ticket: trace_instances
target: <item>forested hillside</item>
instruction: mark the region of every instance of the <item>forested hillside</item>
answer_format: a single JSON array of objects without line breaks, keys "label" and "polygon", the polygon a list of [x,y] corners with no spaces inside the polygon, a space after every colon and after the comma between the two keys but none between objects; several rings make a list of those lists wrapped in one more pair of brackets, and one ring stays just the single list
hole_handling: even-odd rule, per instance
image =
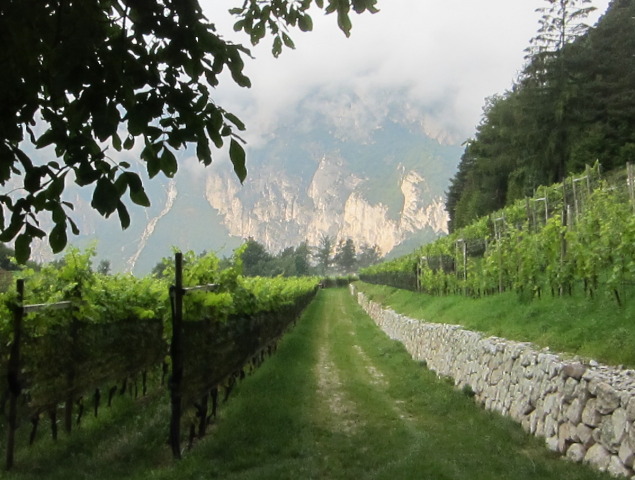
[{"label": "forested hillside", "polygon": [[599,161],[605,171],[624,165],[635,157],[635,0],[614,0],[595,26],[587,30],[584,25],[585,0],[550,2],[552,6],[545,9],[536,37],[531,42],[525,67],[510,90],[489,98],[484,108],[484,115],[474,137],[467,142],[458,170],[450,185],[447,201],[451,232],[467,225],[477,218],[498,209],[515,200],[534,193],[538,186],[560,182],[570,172],[583,170],[585,165]]}]

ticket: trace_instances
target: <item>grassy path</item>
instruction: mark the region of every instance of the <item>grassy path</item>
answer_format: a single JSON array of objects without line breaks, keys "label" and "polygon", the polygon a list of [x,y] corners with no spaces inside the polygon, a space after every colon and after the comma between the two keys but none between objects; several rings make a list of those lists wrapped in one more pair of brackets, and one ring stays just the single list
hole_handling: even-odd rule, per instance
[{"label": "grassy path", "polygon": [[[527,436],[515,423],[477,408],[472,400],[412,361],[401,345],[386,338],[355,303],[345,289],[322,291],[293,332],[285,339],[278,352],[259,372],[243,384],[210,441],[200,446],[180,465],[178,478],[266,479],[510,479],[578,479],[607,478],[580,465],[571,464],[547,452],[541,441]],[[175,469],[156,478],[177,478]]]},{"label": "grassy path", "polygon": [[[229,480],[266,479],[470,479],[556,479],[560,480],[609,478],[580,465],[567,462],[546,451],[542,441],[529,437],[515,423],[477,408],[471,399],[411,360],[401,345],[386,338],[355,303],[346,290],[322,290],[293,331],[286,336],[276,354],[255,373],[239,386],[207,438],[199,443],[181,462],[174,463],[165,458],[166,446],[159,440],[149,440],[163,427],[155,420],[144,430],[135,432],[137,440],[127,438],[127,447],[139,455],[118,466],[116,453],[110,452],[110,464],[102,458],[98,444],[94,456],[74,465],[75,475],[47,476],[53,478],[225,479]],[[145,413],[159,419],[162,406],[145,408]],[[145,449],[134,442],[144,445],[155,444],[153,449]],[[38,478],[24,473],[14,478]],[[119,427],[124,431],[132,429],[124,424]],[[162,454],[149,453],[157,448]]]}]

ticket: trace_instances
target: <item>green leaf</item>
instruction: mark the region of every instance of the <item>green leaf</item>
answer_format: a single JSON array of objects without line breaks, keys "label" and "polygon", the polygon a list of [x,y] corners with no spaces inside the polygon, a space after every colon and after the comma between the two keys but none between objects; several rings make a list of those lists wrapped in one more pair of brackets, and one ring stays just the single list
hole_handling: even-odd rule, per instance
[{"label": "green leaf", "polygon": [[233,26],[234,31],[237,32],[243,29],[245,25],[245,21],[243,20],[238,20]]},{"label": "green leaf", "polygon": [[116,210],[121,195],[118,190],[110,180],[102,177],[97,182],[93,195],[91,206],[97,210],[103,216],[107,217]]},{"label": "green leaf", "polygon": [[123,144],[123,148],[126,150],[129,150],[133,148],[135,141],[135,140],[133,136],[129,135],[126,139]]},{"label": "green leaf", "polygon": [[281,53],[282,51],[282,41],[280,37],[275,37],[274,42],[273,40],[272,52],[273,56],[277,58]]},{"label": "green leaf", "polygon": [[36,148],[39,149],[43,148],[56,142],[57,140],[57,135],[53,128],[49,128],[47,131],[38,138],[36,144]]},{"label": "green leaf", "polygon": [[18,263],[23,264],[27,262],[31,253],[31,249],[30,245],[33,238],[28,235],[24,233],[18,236],[14,244],[15,255]]},{"label": "green leaf", "polygon": [[142,182],[140,178],[136,173],[132,172],[126,172],[121,176],[124,176],[130,189],[130,197],[133,202],[138,205],[146,207],[150,207],[150,201],[145,192]]},{"label": "green leaf", "polygon": [[158,173],[160,170],[160,165],[158,161],[153,161],[155,162],[148,162],[147,165],[147,171],[150,179],[154,178]]},{"label": "green leaf", "polygon": [[240,71],[232,71],[232,77],[238,86],[246,88],[250,88],[251,86],[251,80]]},{"label": "green leaf", "polygon": [[367,0],[367,8],[366,6],[367,11],[368,11],[373,14],[380,12],[380,11],[376,6],[377,1],[375,0]]},{"label": "green leaf", "polygon": [[63,250],[67,243],[67,239],[66,226],[65,222],[61,222],[56,224],[51,231],[49,235],[49,244],[53,252],[54,253],[58,253]]},{"label": "green leaf", "polygon": [[16,215],[15,212],[12,216],[9,226],[0,233],[0,242],[8,242],[12,240],[18,233],[22,228],[24,224],[24,215]]},{"label": "green leaf", "polygon": [[217,148],[221,148],[223,145],[223,141],[222,137],[219,132],[220,128],[216,129],[216,127],[210,124],[206,125],[206,129],[210,139],[212,140],[214,144]]},{"label": "green leaf", "polygon": [[161,170],[161,163],[159,158],[157,154],[157,146],[151,143],[147,143],[145,147],[141,153],[141,158],[146,162],[146,166],[149,177],[152,178]]},{"label": "green leaf", "polygon": [[64,181],[66,174],[62,174],[61,176],[55,178],[50,184],[46,190],[46,195],[49,200],[59,199],[61,196],[64,189]]},{"label": "green leaf", "polygon": [[164,147],[161,157],[160,156],[161,169],[167,177],[172,178],[178,169],[178,164],[175,156],[169,148]]},{"label": "green leaf", "polygon": [[0,144],[0,183],[3,183],[11,177],[12,170],[11,169],[12,164],[15,162],[15,158],[9,148],[5,147],[4,145]]},{"label": "green leaf", "polygon": [[177,150],[185,146],[186,142],[188,138],[187,133],[183,130],[176,129],[179,127],[175,127],[170,133],[168,137],[167,142],[173,149]]},{"label": "green leaf", "polygon": [[146,193],[142,187],[140,190],[135,191],[131,189],[130,193],[130,197],[133,202],[138,205],[145,207],[150,207],[151,203]]},{"label": "green leaf", "polygon": [[104,104],[100,102],[93,106],[92,116],[93,120],[92,123],[94,134],[100,141],[105,142],[110,136],[113,140],[113,145],[118,151],[121,149],[116,146],[121,147],[121,142],[116,133],[120,119],[120,115],[114,103]]},{"label": "green leaf", "polygon": [[353,0],[353,8],[356,13],[360,14],[366,11],[370,11],[368,12],[375,13],[379,11],[375,6],[377,0]]},{"label": "green leaf", "polygon": [[282,34],[282,38],[284,43],[288,48],[295,49],[295,46],[293,41],[289,36],[289,35],[283,32]]},{"label": "green leaf", "polygon": [[67,219],[71,226],[71,230],[74,235],[79,235],[80,233],[80,231],[75,222],[69,217],[67,217]]},{"label": "green leaf", "polygon": [[52,210],[52,219],[55,224],[65,223],[66,217],[67,217],[65,212],[61,204],[57,204]]},{"label": "green leaf", "polygon": [[205,75],[206,79],[210,86],[217,86],[219,82],[216,74],[210,70],[205,70]]},{"label": "green leaf", "polygon": [[265,36],[266,32],[266,25],[264,20],[261,20],[254,26],[251,35],[251,40],[253,45],[255,45]]},{"label": "green leaf", "polygon": [[232,138],[230,144],[230,158],[234,168],[236,175],[242,184],[246,178],[247,174],[245,163],[246,156],[245,152],[243,148],[236,140]]},{"label": "green leaf", "polygon": [[312,18],[307,14],[303,15],[298,18],[298,25],[301,31],[306,32],[312,31],[313,27],[313,25]]},{"label": "green leaf", "polygon": [[130,224],[130,217],[126,207],[124,203],[120,201],[117,203],[116,210],[117,210],[120,221],[121,226],[124,230],[128,228]]},{"label": "green leaf", "polygon": [[41,229],[32,224],[26,223],[25,230],[25,234],[31,238],[44,238],[47,234]]},{"label": "green leaf", "polygon": [[37,192],[41,187],[42,172],[38,168],[34,168],[25,172],[24,183],[24,187],[28,192],[33,193]]},{"label": "green leaf", "polygon": [[352,28],[352,24],[349,16],[347,8],[338,9],[337,15],[338,17],[338,25],[340,29],[344,32],[347,37],[350,37],[350,33]]},{"label": "green leaf", "polygon": [[87,161],[83,161],[78,167],[74,167],[75,177],[75,183],[80,186],[84,186],[92,183],[96,181],[99,177],[99,172],[95,170],[95,169],[91,163]]},{"label": "green leaf", "polygon": [[209,147],[209,143],[206,140],[204,141],[201,139],[197,144],[196,150],[197,154],[197,158],[205,165],[211,164],[212,160],[211,152]]},{"label": "green leaf", "polygon": [[225,114],[225,118],[237,127],[240,131],[244,131],[245,129],[245,124],[235,115],[231,113],[227,112]]},{"label": "green leaf", "polygon": [[112,143],[115,150],[119,152],[122,150],[122,143],[120,138],[118,134],[114,133],[112,136]]},{"label": "green leaf", "polygon": [[131,136],[135,136],[143,134],[145,125],[144,123],[145,119],[141,111],[142,107],[135,107],[135,109],[128,112],[127,120],[128,126],[128,131]]},{"label": "green leaf", "polygon": [[156,140],[157,139],[163,135],[163,130],[157,127],[153,126],[149,126],[144,129],[144,134],[149,138],[152,140]]},{"label": "green leaf", "polygon": [[119,198],[124,195],[128,187],[128,183],[124,173],[115,180],[114,185],[117,191]]}]

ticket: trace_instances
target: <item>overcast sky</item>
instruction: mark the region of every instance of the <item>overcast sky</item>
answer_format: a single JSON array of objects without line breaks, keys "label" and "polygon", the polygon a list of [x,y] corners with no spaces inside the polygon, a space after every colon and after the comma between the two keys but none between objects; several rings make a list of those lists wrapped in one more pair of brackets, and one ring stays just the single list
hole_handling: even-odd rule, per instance
[{"label": "overcast sky", "polygon": [[[293,110],[309,91],[336,92],[346,89],[354,91],[363,98],[372,99],[376,92],[405,94],[411,107],[420,112],[433,129],[446,131],[457,144],[472,136],[480,119],[485,98],[510,88],[524,62],[524,50],[537,31],[539,15],[535,10],[548,4],[542,0],[380,0],[378,14],[353,15],[352,37],[347,38],[338,30],[335,16],[314,15],[314,31],[309,33],[292,32],[297,50],[287,50],[276,60],[270,53],[270,39],[252,51],[256,59],[247,62],[246,72],[254,84],[250,90],[230,88],[231,79],[227,78],[218,91],[218,103],[241,116],[250,132],[246,137],[254,139],[272,129],[280,119]],[[225,13],[227,9],[241,4],[243,0],[201,0],[207,15],[223,36],[246,43],[247,38],[235,35],[232,29],[233,20]],[[598,11],[588,20],[591,25],[606,10],[609,0],[592,0]]]}]

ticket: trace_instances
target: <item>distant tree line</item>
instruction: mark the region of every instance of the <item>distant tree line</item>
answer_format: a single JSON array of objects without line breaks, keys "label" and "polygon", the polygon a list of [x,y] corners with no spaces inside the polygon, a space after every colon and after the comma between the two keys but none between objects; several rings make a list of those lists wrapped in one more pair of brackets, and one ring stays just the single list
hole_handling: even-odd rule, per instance
[{"label": "distant tree line", "polygon": [[241,257],[243,267],[243,276],[293,276],[314,275],[347,274],[356,272],[358,268],[363,268],[379,262],[381,255],[379,248],[375,245],[371,246],[363,245],[356,247],[352,239],[340,240],[336,245],[334,237],[322,235],[318,246],[309,246],[306,241],[295,247],[288,247],[276,254],[268,252],[264,246],[251,237],[246,240],[246,244]]},{"label": "distant tree line", "polygon": [[617,168],[635,159],[635,12],[635,0],[614,0],[594,28],[587,28],[583,20],[591,10],[588,0],[547,0],[548,6],[541,10],[540,29],[527,50],[526,65],[510,90],[487,99],[482,119],[474,138],[467,141],[458,170],[447,191],[447,208],[450,215],[450,230],[454,231],[470,223],[477,218],[499,209],[515,200],[534,193],[537,186],[561,182],[568,173],[581,170],[599,160],[604,170]]},{"label": "distant tree line", "polygon": [[[243,275],[268,277],[281,276],[287,277],[294,276],[349,274],[356,272],[360,268],[364,268],[378,263],[383,257],[377,245],[369,246],[364,244],[356,248],[353,239],[340,240],[336,245],[334,238],[329,236],[321,236],[318,246],[309,246],[307,242],[302,242],[299,246],[286,248],[276,254],[268,252],[265,246],[250,237],[245,242],[241,250],[240,258],[242,262]],[[0,292],[5,291],[11,286],[14,272],[25,267],[15,262],[15,250],[0,242]],[[111,275],[111,261],[103,259],[94,267],[90,265],[89,269],[103,275]],[[160,277],[164,275],[166,267],[170,264],[171,259],[163,259],[156,264],[152,271],[152,275]],[[65,263],[65,258],[50,261],[53,267],[62,268]],[[230,266],[236,258],[223,258],[220,266]],[[26,266],[38,270],[40,265],[30,260]],[[205,251],[199,255],[204,257]]]}]

